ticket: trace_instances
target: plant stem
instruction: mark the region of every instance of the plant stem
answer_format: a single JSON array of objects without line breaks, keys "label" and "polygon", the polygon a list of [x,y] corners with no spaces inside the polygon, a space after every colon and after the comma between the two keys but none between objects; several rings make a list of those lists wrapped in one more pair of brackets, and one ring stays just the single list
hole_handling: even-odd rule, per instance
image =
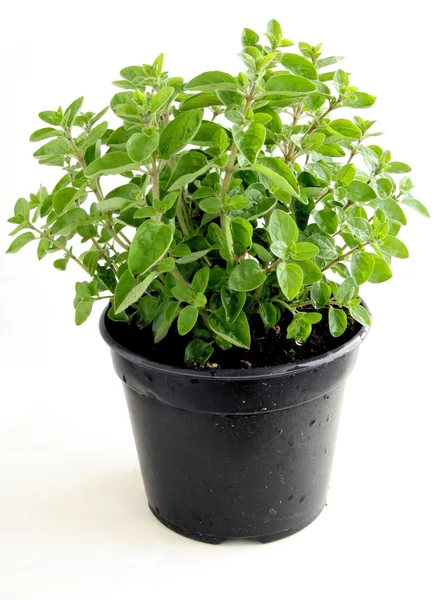
[{"label": "plant stem", "polygon": [[[76,158],[84,174],[86,167],[86,165],[82,154],[77,147],[73,138],[69,129],[66,133],[73,149]],[[113,229],[111,220],[107,214],[104,215],[105,221],[105,225],[107,229],[110,233],[115,241],[125,250],[129,250],[129,246],[125,245]],[[98,178],[93,182],[88,182],[99,203],[104,200],[104,195]]]},{"label": "plant stem", "polygon": [[349,257],[351,255],[357,250],[367,245],[370,242],[364,242],[364,243],[357,246],[351,249],[346,253],[337,257],[324,266],[321,270],[322,270],[323,273],[326,269],[327,270],[333,266],[337,263],[342,261]]},{"label": "plant stem", "polygon": [[[234,140],[231,148],[227,164],[224,170],[224,175],[221,188],[220,197],[223,200],[229,189],[230,183],[234,169],[238,151],[237,145]],[[227,212],[222,208],[220,215],[221,228],[226,238],[230,255],[233,256],[234,252],[232,234],[230,228],[230,224]],[[246,98],[246,102],[242,112],[243,116],[245,116],[253,101],[255,96],[256,82],[254,82]]]},{"label": "plant stem", "polygon": [[185,280],[178,268],[175,267],[171,272],[174,277],[177,281],[183,285],[188,286],[189,286],[188,282]]},{"label": "plant stem", "polygon": [[33,225],[29,223],[29,227],[40,235],[40,239],[47,239],[56,246],[60,249],[64,251],[65,253],[70,255],[71,259],[90,275],[89,271],[82,261],[74,255],[62,244],[55,239],[50,236],[47,232],[43,232]]}]

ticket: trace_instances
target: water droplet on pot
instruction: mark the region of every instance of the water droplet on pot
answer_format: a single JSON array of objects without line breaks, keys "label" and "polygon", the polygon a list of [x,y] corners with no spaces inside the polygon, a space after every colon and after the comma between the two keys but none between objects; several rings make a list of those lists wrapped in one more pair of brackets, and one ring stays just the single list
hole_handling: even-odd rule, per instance
[{"label": "water droplet on pot", "polygon": [[306,495],[302,495],[300,498],[300,504],[306,499]]},{"label": "water droplet on pot", "polygon": [[330,415],[328,415],[326,420],[327,420],[328,423],[330,420]]},{"label": "water droplet on pot", "polygon": [[123,382],[126,383],[127,383],[127,380],[124,374],[122,377]]},{"label": "water droplet on pot", "polygon": [[316,422],[315,418],[314,420],[310,421],[309,426],[312,427]]},{"label": "water droplet on pot", "polygon": [[327,454],[328,450],[328,448],[325,448],[324,450],[324,454]]},{"label": "water droplet on pot", "polygon": [[281,429],[279,430],[278,431],[278,435],[281,435],[283,432],[283,430]]},{"label": "water droplet on pot", "polygon": [[275,509],[271,508],[269,511],[269,513],[272,517],[276,516],[277,513]]},{"label": "water droplet on pot", "polygon": [[288,498],[288,501],[292,501],[294,497],[294,495],[290,495]]}]

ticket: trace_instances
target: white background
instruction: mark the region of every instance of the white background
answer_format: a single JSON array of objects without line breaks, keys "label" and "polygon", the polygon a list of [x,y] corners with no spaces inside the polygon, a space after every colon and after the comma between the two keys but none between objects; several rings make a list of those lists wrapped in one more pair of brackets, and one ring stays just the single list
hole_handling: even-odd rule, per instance
[{"label": "white background", "polygon": [[36,113],[64,106],[84,93],[87,109],[100,110],[117,90],[110,85],[123,66],[151,61],[163,50],[170,73],[188,78],[205,70],[218,69],[236,73],[241,69],[239,36],[244,25],[262,32],[271,17],[281,20],[285,35],[295,41],[323,42],[325,55],[345,54],[344,66],[360,89],[378,96],[376,106],[365,115],[378,120],[378,129],[388,134],[380,143],[393,151],[393,157],[412,164],[417,197],[434,212],[432,189],[432,23],[427,2],[324,1],[263,3],[227,1],[137,2],[13,2],[1,11],[1,163],[1,290],[0,531],[0,596],[6,600],[91,600],[145,597],[146,591],[157,598],[285,597],[311,599],[432,598],[432,510],[433,337],[433,223],[411,211],[402,237],[412,252],[409,261],[395,261],[394,278],[381,286],[364,285],[363,294],[375,316],[372,332],[362,346],[357,367],[349,381],[328,505],[320,518],[302,533],[268,546],[242,542],[212,547],[181,538],[158,524],[147,508],[121,386],[111,367],[109,353],[97,330],[98,310],[82,328],[74,326],[72,305],[74,281],[82,276],[73,263],[64,274],[53,269],[50,257],[38,263],[32,244],[16,255],[5,256],[10,226],[4,222],[12,213],[15,200],[37,190],[40,182],[51,186],[59,176],[56,169],[39,166],[32,156],[35,147],[28,142],[29,133],[42,126]]}]

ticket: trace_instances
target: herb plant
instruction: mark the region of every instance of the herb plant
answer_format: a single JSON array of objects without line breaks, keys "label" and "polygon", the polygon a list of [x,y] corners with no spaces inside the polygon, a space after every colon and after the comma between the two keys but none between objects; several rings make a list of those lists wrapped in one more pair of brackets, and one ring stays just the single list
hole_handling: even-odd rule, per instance
[{"label": "herb plant", "polygon": [[[97,113],[81,112],[83,97],[66,108],[43,112],[38,116],[49,125],[31,134],[30,141],[45,143],[33,154],[41,164],[60,168],[65,172],[50,193],[44,186],[28,200],[19,198],[10,222],[16,225],[10,253],[36,240],[38,259],[56,253],[55,268],[63,271],[72,260],[82,268],[87,277],[75,285],[75,322],[82,325],[98,300],[110,301],[109,318],[137,324],[138,328],[152,327],[156,343],[162,340],[173,325],[181,336],[189,334],[184,358],[187,364],[204,364],[217,346],[250,348],[252,316],[259,313],[266,328],[275,328],[286,310],[293,316],[286,335],[302,344],[325,314],[332,336],[340,336],[346,330],[348,314],[363,325],[369,325],[369,316],[359,299],[359,286],[365,282],[380,283],[392,277],[391,258],[406,258],[409,252],[398,236],[406,220],[403,208],[407,206],[428,217],[428,210],[413,196],[408,164],[393,161],[391,153],[372,141],[374,122],[357,115],[374,104],[376,98],[352,85],[347,71],[329,69],[343,57],[322,57],[321,45],[299,44],[299,54],[286,49],[294,44],[284,37],[278,22],[272,19],[267,26],[265,46],[253,30],[243,30],[241,58],[247,69],[235,76],[219,71],[205,72],[186,83],[179,77],[170,77],[163,69],[163,54],[152,64],[124,68],[109,107],[121,121],[113,130],[104,119],[108,107]],[[356,116],[339,116],[335,113],[342,108],[354,109]]]}]

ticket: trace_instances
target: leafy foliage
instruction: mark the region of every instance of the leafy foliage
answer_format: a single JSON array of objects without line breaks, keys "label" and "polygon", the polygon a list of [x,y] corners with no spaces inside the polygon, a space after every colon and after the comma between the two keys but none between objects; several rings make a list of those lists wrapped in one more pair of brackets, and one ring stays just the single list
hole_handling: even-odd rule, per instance
[{"label": "leafy foliage", "polygon": [[252,29],[243,29],[241,58],[247,69],[236,76],[220,71],[208,71],[186,82],[163,71],[163,54],[152,64],[125,67],[115,84],[120,90],[111,99],[110,108],[120,121],[113,129],[105,119],[108,107],[98,113],[82,112],[83,97],[74,101],[68,108],[39,113],[45,126],[29,136],[32,142],[44,142],[34,155],[41,164],[60,168],[65,172],[51,192],[42,186],[36,194],[17,200],[10,222],[15,225],[10,254],[35,241],[38,260],[55,253],[54,267],[63,271],[72,260],[86,272],[86,281],[77,283],[74,302],[76,324],[84,323],[97,300],[110,300],[109,318],[129,322],[135,318],[139,327],[151,327],[157,343],[176,325],[180,336],[187,336],[185,363],[205,364],[216,346],[250,348],[252,315],[259,314],[266,328],[276,327],[287,310],[293,315],[286,336],[303,344],[326,310],[331,335],[338,337],[347,329],[347,315],[368,326],[370,317],[358,298],[360,284],[380,283],[392,277],[391,260],[408,258],[408,250],[398,236],[407,219],[403,209],[409,207],[428,217],[428,210],[413,196],[408,164],[392,160],[392,154],[372,141],[374,121],[348,115],[348,108],[357,111],[373,106],[376,98],[351,84],[348,71],[329,69],[343,57],[322,57],[322,48],[301,41],[298,52],[284,50],[294,44],[283,36],[280,24],[273,19],[267,26],[265,46]]}]

